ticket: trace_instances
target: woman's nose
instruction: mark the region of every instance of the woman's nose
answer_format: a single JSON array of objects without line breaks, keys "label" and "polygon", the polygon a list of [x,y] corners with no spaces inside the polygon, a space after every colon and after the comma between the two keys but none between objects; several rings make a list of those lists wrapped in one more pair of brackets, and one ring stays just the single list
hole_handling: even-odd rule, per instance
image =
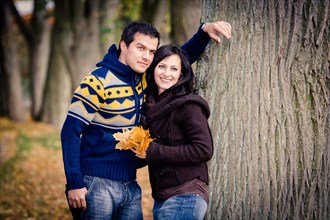
[{"label": "woman's nose", "polygon": [[163,73],[165,76],[169,76],[170,74],[170,73],[169,69],[166,68]]}]

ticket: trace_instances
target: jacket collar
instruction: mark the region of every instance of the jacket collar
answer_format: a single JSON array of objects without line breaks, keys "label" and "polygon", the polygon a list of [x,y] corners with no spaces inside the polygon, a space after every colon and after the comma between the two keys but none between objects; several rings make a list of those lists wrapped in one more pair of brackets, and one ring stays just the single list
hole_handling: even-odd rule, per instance
[{"label": "jacket collar", "polygon": [[201,96],[194,94],[193,93],[181,96],[174,95],[170,93],[165,97],[164,97],[157,102],[157,103],[150,105],[148,105],[146,110],[145,115],[147,121],[151,120],[155,120],[160,118],[166,115],[188,102],[193,102],[197,103],[201,106],[202,106],[206,114],[207,119],[210,115],[210,110],[208,104]]}]

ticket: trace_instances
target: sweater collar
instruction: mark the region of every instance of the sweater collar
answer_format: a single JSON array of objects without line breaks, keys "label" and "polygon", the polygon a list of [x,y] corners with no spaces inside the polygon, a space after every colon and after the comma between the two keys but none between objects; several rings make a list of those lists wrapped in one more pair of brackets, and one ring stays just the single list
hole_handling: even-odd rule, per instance
[{"label": "sweater collar", "polygon": [[127,65],[126,65],[119,61],[119,52],[115,44],[112,44],[107,53],[104,55],[103,60],[97,63],[96,66],[99,67],[104,67],[108,69],[119,78],[123,81],[128,83],[132,82],[132,79],[136,79],[141,77],[141,74],[137,74]]}]

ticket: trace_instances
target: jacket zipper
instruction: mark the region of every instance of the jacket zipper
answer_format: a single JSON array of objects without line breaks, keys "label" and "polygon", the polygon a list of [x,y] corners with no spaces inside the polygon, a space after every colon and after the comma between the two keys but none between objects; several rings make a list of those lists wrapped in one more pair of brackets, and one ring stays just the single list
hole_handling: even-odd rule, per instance
[{"label": "jacket zipper", "polygon": [[[132,77],[132,81],[131,86],[133,90],[135,103],[136,113],[135,125],[138,125],[139,124],[140,114],[140,101],[138,93],[136,89],[136,82],[135,77]],[[142,84],[142,80],[141,78],[141,82]]]}]

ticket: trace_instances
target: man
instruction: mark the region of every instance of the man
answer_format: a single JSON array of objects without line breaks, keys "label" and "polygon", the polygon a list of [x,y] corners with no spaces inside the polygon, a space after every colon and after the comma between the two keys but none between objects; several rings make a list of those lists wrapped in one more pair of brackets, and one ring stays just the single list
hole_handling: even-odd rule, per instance
[{"label": "man", "polygon": [[[86,216],[90,219],[142,219],[141,198],[141,190],[136,180],[136,172],[140,159],[136,157],[132,151],[120,151],[115,148],[116,142],[112,134],[120,131],[124,128],[131,128],[139,124],[140,110],[144,100],[144,92],[146,87],[145,72],[152,62],[154,54],[158,47],[160,37],[158,31],[148,23],[140,22],[133,22],[126,27],[122,34],[118,49],[113,44],[101,62],[97,63],[97,68],[86,76],[74,93],[68,113],[62,129],[61,136],[64,165],[67,182],[67,196],[70,207],[86,210]],[[229,39],[231,35],[231,28],[228,23],[221,21],[203,24],[192,38],[182,46],[189,56],[189,61],[192,63],[197,60],[211,38],[219,42],[218,32]]]}]

